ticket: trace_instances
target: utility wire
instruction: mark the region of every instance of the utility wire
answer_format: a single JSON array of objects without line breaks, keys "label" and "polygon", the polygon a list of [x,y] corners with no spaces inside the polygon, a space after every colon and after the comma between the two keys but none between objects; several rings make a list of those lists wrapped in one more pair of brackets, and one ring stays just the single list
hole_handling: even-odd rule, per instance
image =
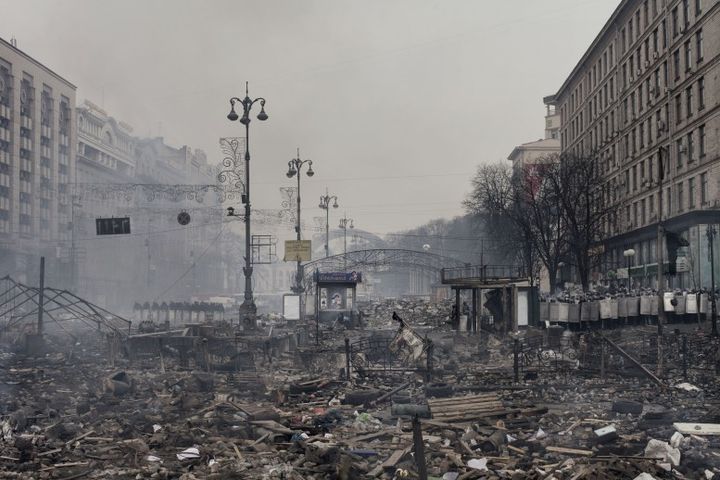
[{"label": "utility wire", "polygon": [[208,251],[217,241],[220,237],[223,231],[222,226],[221,226],[220,230],[216,236],[207,246],[198,257],[194,258],[193,263],[164,291],[153,299],[156,301],[162,297],[163,297],[173,288],[195,267],[197,263]]}]

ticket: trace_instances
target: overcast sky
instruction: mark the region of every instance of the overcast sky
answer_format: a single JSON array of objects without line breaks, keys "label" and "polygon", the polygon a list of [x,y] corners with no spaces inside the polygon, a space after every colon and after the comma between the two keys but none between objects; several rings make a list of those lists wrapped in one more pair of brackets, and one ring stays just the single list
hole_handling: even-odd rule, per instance
[{"label": "overcast sky", "polygon": [[620,0],[255,0],[44,0],[0,0],[0,37],[16,37],[20,48],[78,86],[78,103],[86,98],[104,107],[109,114],[132,125],[137,136],[162,135],[170,145],[204,149],[213,163],[221,161],[218,137],[242,135],[241,124],[227,121],[228,97],[244,95],[244,81],[250,81],[250,95],[266,97],[269,121],[251,123],[253,205],[257,208],[280,208],[279,186],[293,184],[286,178],[287,162],[300,146],[302,158],[313,158],[316,176],[303,179],[303,216],[320,216],[317,204],[326,187],[339,197],[338,217],[346,210],[357,226],[377,234],[411,228],[437,217],[451,218],[463,213],[460,203],[469,190],[469,178],[479,163],[505,159],[515,145],[543,137],[544,96],[555,93],[615,8]]}]

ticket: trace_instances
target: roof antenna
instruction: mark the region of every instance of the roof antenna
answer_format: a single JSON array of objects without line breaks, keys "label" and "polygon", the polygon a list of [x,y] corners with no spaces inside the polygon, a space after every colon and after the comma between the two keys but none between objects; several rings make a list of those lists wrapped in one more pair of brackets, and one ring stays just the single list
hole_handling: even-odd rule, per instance
[{"label": "roof antenna", "polygon": [[16,37],[13,36],[10,41],[11,45],[16,48],[17,48],[17,41]]}]

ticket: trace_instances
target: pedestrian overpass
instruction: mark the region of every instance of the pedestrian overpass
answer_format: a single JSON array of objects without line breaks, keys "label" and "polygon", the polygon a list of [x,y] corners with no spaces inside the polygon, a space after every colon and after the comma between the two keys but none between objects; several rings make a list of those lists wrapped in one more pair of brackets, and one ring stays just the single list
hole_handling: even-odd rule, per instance
[{"label": "pedestrian overpass", "polygon": [[317,270],[324,272],[355,271],[366,273],[374,273],[379,276],[391,278],[396,282],[402,283],[407,282],[405,294],[416,295],[425,295],[430,293],[433,286],[440,284],[442,270],[446,268],[461,268],[468,264],[454,258],[423,251],[404,249],[364,249],[314,260],[303,265],[303,274],[306,287],[311,287],[314,273]]}]

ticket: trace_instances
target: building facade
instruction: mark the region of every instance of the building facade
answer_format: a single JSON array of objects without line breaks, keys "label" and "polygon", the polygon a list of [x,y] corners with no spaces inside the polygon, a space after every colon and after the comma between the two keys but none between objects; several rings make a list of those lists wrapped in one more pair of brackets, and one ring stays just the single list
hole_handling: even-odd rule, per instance
[{"label": "building facade", "polygon": [[[658,221],[666,231],[680,233],[691,245],[680,250],[679,274],[671,279],[671,286],[690,288],[708,287],[710,283],[709,241],[706,233],[709,224],[717,223],[720,216],[720,116],[720,2],[713,0],[623,0],[552,100],[560,114],[562,153],[586,156],[598,162],[605,181],[604,201],[614,206],[607,221],[603,264],[597,273],[596,280],[608,272],[625,266],[624,251],[632,249],[630,274],[636,284],[656,287],[658,254],[657,241]],[[720,269],[715,265],[715,274],[720,278]],[[714,249],[720,246],[716,235]]]},{"label": "building facade", "polygon": [[[561,152],[561,147],[559,138],[560,132],[560,115],[556,108],[553,95],[543,99],[546,106],[545,125],[545,136],[541,139],[516,146],[509,155],[507,159],[512,162],[513,174],[536,175],[542,175],[542,170],[538,166],[556,160]],[[554,289],[556,285],[551,285],[547,269],[543,266],[540,270],[540,287],[542,291],[548,292]]]},{"label": "building facade", "polygon": [[19,49],[14,41],[10,43],[0,39],[0,271],[36,285],[38,278],[28,278],[28,274],[35,271],[41,255],[45,255],[50,278],[56,278],[61,286],[68,272],[69,259],[67,254],[71,235],[71,187],[74,181],[77,137],[74,108],[77,87]]}]

